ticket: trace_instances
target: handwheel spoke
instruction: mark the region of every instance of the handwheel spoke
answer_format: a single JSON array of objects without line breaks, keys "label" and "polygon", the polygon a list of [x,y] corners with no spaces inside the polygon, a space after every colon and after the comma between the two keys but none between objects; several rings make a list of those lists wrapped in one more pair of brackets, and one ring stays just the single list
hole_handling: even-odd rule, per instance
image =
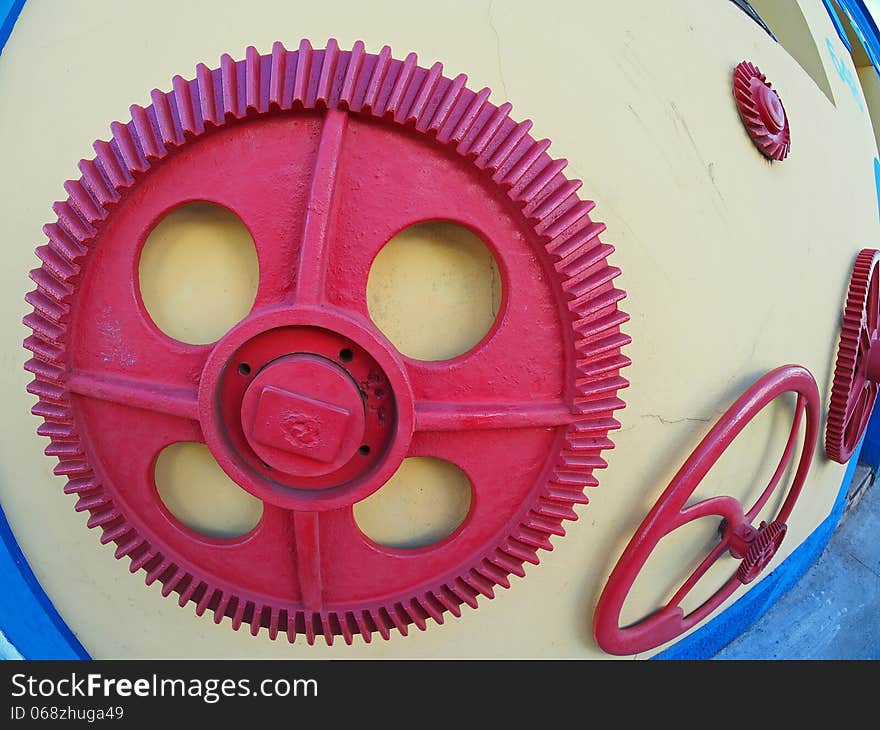
[{"label": "handwheel spoke", "polygon": [[566,404],[550,402],[540,403],[461,403],[429,402],[422,401],[416,405],[415,431],[436,431],[512,429],[523,428],[547,428],[566,425],[576,421],[580,416],[572,412]]},{"label": "handwheel spoke", "polygon": [[717,561],[728,548],[729,540],[723,537],[720,541],[700,563],[676,592],[670,600],[668,606],[680,606],[681,602],[685,598],[713,564]]},{"label": "handwheel spoke", "polygon": [[67,378],[67,387],[71,392],[87,397],[197,421],[198,415],[197,388],[151,381],[145,379],[85,371],[73,371]]},{"label": "handwheel spoke", "polygon": [[733,524],[741,524],[744,520],[742,507],[738,500],[729,496],[723,495],[709,498],[682,509],[675,518],[670,521],[664,535],[667,535],[677,529],[699,518],[711,516],[718,516]]}]

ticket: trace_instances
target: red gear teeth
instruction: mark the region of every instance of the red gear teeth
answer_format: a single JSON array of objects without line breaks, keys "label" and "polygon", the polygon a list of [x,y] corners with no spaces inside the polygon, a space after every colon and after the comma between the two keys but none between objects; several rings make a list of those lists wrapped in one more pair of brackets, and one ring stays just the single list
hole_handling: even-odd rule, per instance
[{"label": "red gear teeth", "polygon": [[736,573],[737,579],[745,585],[753,581],[769,563],[783,542],[787,529],[787,524],[778,521],[774,521],[767,525],[763,523],[757,536],[749,546],[741,564]]},{"label": "red gear teeth", "polygon": [[878,272],[879,250],[865,249],[858,254],[852,271],[842,324],[826,429],[825,450],[829,459],[841,463],[847,462],[864,435],[878,392],[877,374],[869,370],[869,357],[874,344],[880,336],[880,298]]},{"label": "red gear teeth", "polygon": [[756,146],[768,159],[780,161],[787,157],[791,145],[789,121],[778,95],[757,67],[744,60],[736,68],[733,75],[733,90],[738,110],[743,123]]},{"label": "red gear teeth", "polygon": [[[619,328],[628,318],[616,305],[626,295],[612,285],[620,271],[606,263],[612,249],[597,238],[605,227],[589,218],[595,203],[577,198],[579,183],[562,175],[567,162],[547,155],[548,142],[529,137],[530,122],[516,123],[509,118],[510,104],[496,107],[488,101],[489,90],[469,91],[464,74],[448,80],[438,62],[430,70],[419,67],[413,53],[402,62],[394,60],[387,45],[377,55],[367,54],[359,40],[350,51],[340,51],[335,40],[316,52],[305,39],[296,51],[288,51],[279,42],[263,57],[251,46],[242,62],[223,55],[219,70],[199,64],[194,81],[174,76],[172,92],[152,91],[150,107],[131,106],[131,122],[112,124],[112,140],[94,143],[96,158],[79,162],[82,177],[65,185],[70,199],[54,206],[59,219],[44,229],[50,243],[38,251],[43,265],[30,273],[37,288],[25,298],[34,308],[24,321],[34,332],[23,344],[34,354],[24,367],[36,376],[28,389],[40,398],[32,412],[45,420],[37,432],[52,439],[46,453],[60,458],[55,471],[70,478],[64,491],[78,495],[76,509],[90,512],[88,526],[102,528],[101,543],[116,543],[116,558],[130,557],[130,572],[144,571],[146,583],[160,582],[165,596],[178,592],[180,606],[193,602],[199,615],[210,609],[217,623],[227,616],[235,629],[246,623],[254,634],[266,627],[271,638],[284,632],[292,643],[301,634],[311,644],[319,634],[330,644],[337,635],[350,644],[357,633],[369,642],[374,631],[387,640],[393,628],[406,635],[410,623],[423,630],[429,618],[442,624],[445,611],[459,617],[462,603],[476,608],[479,596],[493,598],[495,585],[509,586],[508,575],[524,576],[524,563],[538,564],[538,550],[552,550],[551,535],[564,536],[563,521],[578,519],[572,505],[587,503],[583,487],[598,485],[592,470],[606,467],[600,452],[614,446],[607,434],[619,426],[612,413],[625,405],[616,392],[628,384],[618,373],[630,362],[619,350],[631,340]],[[575,420],[567,426],[556,463],[548,479],[512,517],[508,531],[462,561],[457,571],[438,575],[410,595],[367,601],[357,607],[306,609],[301,602],[277,601],[201,572],[187,556],[138,529],[143,522],[129,514],[115,484],[100,479],[84,447],[68,393],[68,328],[78,303],[80,278],[108,216],[125,202],[130,189],[181,148],[214,130],[265,115],[334,109],[414,129],[471,162],[507,194],[545,245],[553,286],[559,289],[571,330],[564,334],[573,351],[570,391]]]}]

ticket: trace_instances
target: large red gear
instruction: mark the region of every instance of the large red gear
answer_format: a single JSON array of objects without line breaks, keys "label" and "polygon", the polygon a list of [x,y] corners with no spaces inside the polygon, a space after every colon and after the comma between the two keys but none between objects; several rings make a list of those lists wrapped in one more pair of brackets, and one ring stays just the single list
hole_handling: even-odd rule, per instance
[{"label": "large red gear", "polygon": [[846,463],[863,437],[875,403],[880,383],[880,305],[880,278],[878,274],[880,251],[865,248],[857,256],[851,275],[840,335],[826,429],[825,446],[827,458],[840,463]]},{"label": "large red gear", "polygon": [[758,68],[749,62],[743,61],[734,69],[733,82],[734,96],[741,119],[753,142],[768,159],[779,161],[785,159],[789,153],[791,145],[791,137],[789,121],[780,97]]},{"label": "large red gear", "polygon": [[[219,70],[200,65],[191,82],[175,76],[171,93],[153,91],[151,107],[133,106],[131,122],[111,124],[112,140],[95,143],[96,158],[80,162],[82,178],[65,184],[70,198],[53,206],[59,220],[44,227],[50,242],[36,251],[44,264],[30,274],[38,287],[28,296],[32,383],[49,448],[88,522],[151,582],[221,619],[294,637],[380,635],[442,619],[523,574],[575,514],[610,442],[626,358],[615,269],[605,261],[613,249],[597,238],[604,227],[589,217],[594,204],[576,196],[581,183],[564,177],[565,162],[547,156],[548,142],[530,138],[530,123],[510,120],[510,104],[491,105],[488,90],[469,91],[464,74],[448,80],[439,63],[425,70],[411,53],[404,61],[392,60],[390,49],[369,55],[360,41],[344,52],[333,42],[315,51],[306,40],[293,52],[277,42],[268,56],[249,48],[242,62],[224,55]],[[488,336],[468,353],[440,364],[402,357],[368,319],[365,289],[371,259],[390,237],[407,225],[438,218],[464,224],[482,235],[498,260],[505,291],[498,320]],[[245,222],[256,242],[261,278],[252,313],[214,345],[185,345],[160,333],[143,308],[135,281],[139,252],[151,228],[173,207],[196,199],[227,206]],[[405,456],[433,455],[454,462],[468,474],[476,494],[464,525],[440,543],[408,552],[375,545],[358,531],[350,505],[379,487]],[[225,541],[199,535],[175,520],[157,496],[151,465],[162,448],[175,441],[205,441],[228,474],[264,500],[263,518],[249,534]],[[336,424],[336,436],[320,442],[321,468],[300,458],[315,441],[315,424],[326,416]],[[352,391],[365,400],[364,417],[353,414]],[[309,392],[291,392],[290,379],[299,377]],[[365,438],[359,450],[346,428]],[[291,403],[301,409],[292,422],[287,415]]]}]

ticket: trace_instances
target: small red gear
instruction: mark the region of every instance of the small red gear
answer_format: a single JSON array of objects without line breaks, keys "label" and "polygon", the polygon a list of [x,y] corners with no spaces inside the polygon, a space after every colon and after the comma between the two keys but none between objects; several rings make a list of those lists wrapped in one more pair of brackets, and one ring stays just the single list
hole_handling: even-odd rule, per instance
[{"label": "small red gear", "polygon": [[[292,52],[277,42],[268,55],[249,47],[242,61],[223,55],[219,69],[198,65],[195,80],[174,77],[172,92],[153,91],[150,107],[133,106],[131,122],[111,124],[112,141],[95,143],[96,158],[80,162],[81,178],[64,185],[70,198],[53,206],[59,220],[44,228],[50,242],[36,251],[43,265],[30,273],[38,288],[27,296],[31,383],[41,427],[78,510],[130,566],[201,613],[276,635],[353,639],[440,622],[524,573],[576,513],[604,460],[625,380],[623,292],[613,285],[620,272],[606,261],[613,248],[598,239],[605,227],[589,216],[595,204],[578,197],[579,182],[563,175],[567,162],[548,156],[549,141],[530,137],[531,123],[511,120],[511,105],[489,103],[490,90],[470,91],[463,74],[449,80],[440,66],[418,67],[415,53],[396,61],[388,47],[369,55],[360,41],[345,52],[333,40],[317,51],[305,40]],[[398,353],[368,318],[366,284],[372,260],[388,239],[407,226],[434,219],[452,220],[480,232],[500,263],[504,283],[501,311],[491,332],[469,352],[444,363],[415,361]],[[144,309],[134,279],[141,245],[168,210],[192,200],[215,202],[234,211],[252,232],[261,276],[252,312],[215,344],[186,345],[159,332]],[[377,546],[358,530],[351,505],[380,487],[406,456],[435,456],[456,463],[470,478],[475,496],[466,520],[450,537],[416,551]],[[230,540],[208,539],[175,520],[157,496],[152,464],[163,447],[178,441],[203,441],[231,478],[264,501],[263,518],[250,533]]]},{"label": "small red gear", "polygon": [[756,536],[748,546],[746,553],[736,573],[736,578],[744,585],[751,583],[764,569],[769,563],[780,547],[787,531],[786,522],[774,521],[769,524],[762,523]]},{"label": "small red gear", "polygon": [[789,120],[778,94],[757,67],[744,60],[736,68],[733,75],[733,91],[740,117],[751,138],[760,151],[769,159],[780,161],[787,157],[791,146]]},{"label": "small red gear", "polygon": [[879,250],[863,249],[857,256],[851,275],[839,341],[826,430],[825,447],[827,458],[840,463],[846,463],[863,437],[876,400],[880,381],[880,346],[876,345],[880,337],[880,278],[878,274]]}]

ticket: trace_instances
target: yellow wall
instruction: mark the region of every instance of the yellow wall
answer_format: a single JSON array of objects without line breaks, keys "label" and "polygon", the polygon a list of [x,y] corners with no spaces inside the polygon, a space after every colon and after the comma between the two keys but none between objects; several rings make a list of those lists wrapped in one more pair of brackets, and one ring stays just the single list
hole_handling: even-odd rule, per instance
[{"label": "yellow wall", "polygon": [[[852,262],[859,248],[878,244],[878,216],[872,164],[876,144],[869,119],[831,61],[825,39],[852,66],[819,0],[800,2],[830,86],[830,98],[789,54],[728,0],[598,2],[555,0],[539,8],[527,0],[451,1],[443,5],[408,0],[330,1],[322,3],[152,2],[29,0],[0,59],[0,138],[5,261],[0,273],[0,340],[4,435],[0,442],[0,499],[25,554],[61,614],[94,656],[583,657],[604,657],[590,635],[593,608],[608,574],[633,530],[714,419],[760,374],[782,363],[798,362],[813,371],[827,408],[842,303]],[[319,45],[332,36],[347,48],[359,37],[373,53],[388,42],[399,58],[415,50],[424,66],[440,58],[449,77],[465,71],[473,88],[491,86],[496,103],[510,99],[517,117],[534,119],[536,138],[551,137],[551,152],[570,160],[569,174],[584,179],[583,195],[594,198],[628,296],[622,307],[631,313],[627,403],[608,467],[567,536],[513,587],[456,620],[383,643],[306,647],[232,631],[160,597],[158,584],[147,588],[85,528],[85,516],[75,514],[35,434],[21,348],[27,277],[52,201],[65,198],[62,181],[77,176],[76,163],[132,103],[147,104],[152,87],[167,89],[175,72],[190,75],[198,60],[215,66],[224,51],[241,58],[248,43],[266,53],[277,38],[292,49],[303,36]],[[753,147],[738,118],[731,92],[731,70],[744,58],[756,63],[779,91],[792,123],[792,152],[786,162],[771,165]],[[722,491],[742,498],[759,488],[752,476],[771,472],[784,441],[790,404],[780,404],[747,431],[698,494]],[[845,469],[825,460],[820,446],[778,563],[828,514]],[[624,615],[634,618],[671,586],[666,584],[716,528],[710,525],[667,541],[656,569],[645,575]]]},{"label": "yellow wall", "polygon": [[880,77],[873,66],[864,66],[857,69],[859,83],[865,96],[865,100],[872,122],[875,134],[875,137],[880,137]]}]

